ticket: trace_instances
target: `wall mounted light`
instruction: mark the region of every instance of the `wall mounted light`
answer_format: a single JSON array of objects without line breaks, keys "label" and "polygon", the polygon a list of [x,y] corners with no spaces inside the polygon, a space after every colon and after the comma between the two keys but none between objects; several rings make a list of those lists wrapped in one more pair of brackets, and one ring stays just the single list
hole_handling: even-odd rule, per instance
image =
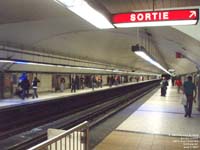
[{"label": "wall mounted light", "polygon": [[60,64],[52,64],[48,63],[32,62],[28,61],[16,60],[12,60],[0,59],[0,63],[9,63],[21,65],[34,65],[38,66],[53,67],[61,67],[69,69],[74,69],[87,70],[102,71],[114,71],[112,70],[100,68],[87,67],[81,66],[72,66]]},{"label": "wall mounted light", "polygon": [[46,63],[34,62],[28,61],[16,60],[12,60],[0,58],[0,63],[7,63],[19,65],[31,65],[35,66],[52,67],[56,67],[70,69],[84,70],[101,71],[108,72],[112,74],[113,73],[129,74],[132,75],[151,75],[156,76],[154,75],[158,75],[160,74],[152,73],[147,73],[139,72],[141,73],[135,72],[133,72],[124,70],[114,69],[98,68],[91,67],[77,66],[72,66],[61,64],[54,64]]},{"label": "wall mounted light", "polygon": [[61,67],[68,69],[72,69],[85,70],[100,71],[110,72],[114,72],[116,71],[112,69],[98,68],[91,67],[79,66],[73,66],[61,64],[52,64],[48,63],[34,62],[29,61],[15,60],[4,59],[0,59],[0,63],[8,63],[20,65],[34,65],[38,66],[51,67],[59,67],[63,68]]}]

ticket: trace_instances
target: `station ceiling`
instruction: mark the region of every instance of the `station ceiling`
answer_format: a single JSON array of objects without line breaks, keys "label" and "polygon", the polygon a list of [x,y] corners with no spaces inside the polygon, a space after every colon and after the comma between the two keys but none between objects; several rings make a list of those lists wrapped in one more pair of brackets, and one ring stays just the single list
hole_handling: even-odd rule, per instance
[{"label": "station ceiling", "polygon": [[[128,67],[134,70],[143,70],[151,72],[161,72],[157,68],[149,64],[134,54],[131,50],[131,46],[137,44],[137,28],[115,29],[110,29],[102,30],[98,29],[70,11],[57,4],[54,0],[5,0],[0,2],[0,43],[6,43],[17,47],[21,46],[28,51],[33,49],[38,51],[66,56],[79,58],[118,65]],[[199,23],[195,26],[178,26],[142,28],[140,30],[147,31],[152,35],[152,40],[161,54],[169,69],[175,69],[177,74],[187,73],[196,71],[196,65],[200,65],[200,25]],[[136,10],[154,10],[177,8],[200,8],[200,0],[155,0],[151,0],[92,0],[103,7],[111,14],[124,12],[128,12]],[[180,52],[188,58],[176,59],[176,52]]]}]

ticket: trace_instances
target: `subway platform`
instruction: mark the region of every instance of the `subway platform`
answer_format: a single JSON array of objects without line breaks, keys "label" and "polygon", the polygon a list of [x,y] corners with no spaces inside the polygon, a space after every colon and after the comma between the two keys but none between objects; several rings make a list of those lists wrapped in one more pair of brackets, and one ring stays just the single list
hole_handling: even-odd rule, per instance
[{"label": "subway platform", "polygon": [[[191,149],[200,150],[200,112],[197,111],[197,104],[193,104],[193,109],[192,118],[184,118],[184,108],[181,102],[181,94],[177,94],[177,88],[170,85],[169,84],[166,97],[160,97],[160,89],[157,89],[155,93],[143,104],[135,111],[123,122],[96,146],[93,150],[174,150]],[[127,109],[134,109],[134,105]]]},{"label": "subway platform", "polygon": [[[114,85],[111,87],[106,85],[102,87],[94,88],[94,90],[91,89],[93,88],[86,88],[77,90],[75,93],[71,93],[71,89],[66,89],[65,91],[61,92],[49,92],[41,93],[37,94],[40,96],[38,98],[32,99],[32,97],[26,98],[24,100],[16,96],[15,97],[6,99],[0,100],[0,109],[1,109],[12,106],[17,106],[25,104],[38,102],[41,101],[51,100],[55,100],[55,98],[61,98],[70,96],[74,95],[78,95],[80,94],[93,92],[97,91],[104,90],[117,87],[131,85],[129,84],[134,84],[144,82],[146,81],[140,81],[138,82],[132,82],[126,83],[115,85]],[[31,94],[33,92],[31,88],[30,91]]]}]

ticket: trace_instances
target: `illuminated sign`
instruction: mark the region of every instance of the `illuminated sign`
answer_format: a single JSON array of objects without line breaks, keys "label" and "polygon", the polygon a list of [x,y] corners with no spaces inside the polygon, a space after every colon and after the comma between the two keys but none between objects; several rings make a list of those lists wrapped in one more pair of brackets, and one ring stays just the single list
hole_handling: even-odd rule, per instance
[{"label": "illuminated sign", "polygon": [[135,12],[118,14],[114,14],[112,17],[112,23],[117,27],[134,27],[153,26],[162,26],[181,25],[192,25],[197,24],[199,17],[199,9],[187,9],[183,10],[169,10],[159,11],[139,12]]}]

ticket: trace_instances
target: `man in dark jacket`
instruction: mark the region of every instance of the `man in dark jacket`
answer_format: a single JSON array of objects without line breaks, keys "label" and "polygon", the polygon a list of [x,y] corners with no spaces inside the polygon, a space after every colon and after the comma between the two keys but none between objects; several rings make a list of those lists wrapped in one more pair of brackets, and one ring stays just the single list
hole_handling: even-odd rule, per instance
[{"label": "man in dark jacket", "polygon": [[77,87],[76,80],[75,76],[72,76],[71,79],[71,92],[74,92],[75,94]]},{"label": "man in dark jacket", "polygon": [[168,83],[167,79],[164,77],[163,76],[163,80],[161,82],[161,96],[166,96],[166,94]]},{"label": "man in dark jacket", "polygon": [[183,91],[187,98],[187,102],[185,106],[184,105],[185,109],[185,117],[191,117],[192,109],[193,101],[196,102],[196,87],[194,83],[192,83],[192,77],[190,76],[188,76],[188,80],[184,82],[183,87]]},{"label": "man in dark jacket", "polygon": [[26,95],[26,87],[27,89],[26,84],[26,80],[28,79],[25,79],[21,81],[20,85],[22,90],[21,93],[21,98],[24,99]]}]

